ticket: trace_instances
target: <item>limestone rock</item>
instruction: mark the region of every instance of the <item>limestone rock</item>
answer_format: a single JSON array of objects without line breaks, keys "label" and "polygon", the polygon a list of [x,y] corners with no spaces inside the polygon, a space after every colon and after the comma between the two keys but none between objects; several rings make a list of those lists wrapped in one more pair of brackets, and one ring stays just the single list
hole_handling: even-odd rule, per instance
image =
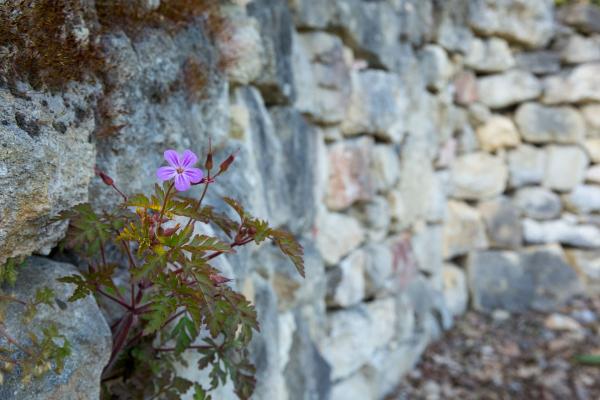
[{"label": "limestone rock", "polygon": [[365,287],[367,297],[379,297],[386,294],[390,290],[393,285],[393,276],[394,271],[393,264],[393,256],[391,247],[385,244],[379,243],[370,243],[363,248],[367,256],[367,261],[365,269]]},{"label": "limestone rock", "polygon": [[479,211],[463,202],[449,201],[448,203],[447,218],[443,227],[443,255],[444,259],[449,259],[455,256],[465,254],[473,250],[486,248],[488,244],[485,231],[485,226]]},{"label": "limestone rock", "polygon": [[88,186],[94,173],[95,148],[89,140],[94,128],[94,118],[84,97],[94,95],[94,87],[74,86],[71,92],[53,95],[37,92],[25,87],[20,89],[28,91],[28,95],[17,97],[7,89],[0,89],[0,184],[3,188],[0,192],[0,265],[4,264],[7,258],[30,254],[36,252],[47,254],[64,234],[66,226],[63,222],[48,225],[49,219],[79,203],[86,202],[88,198]]},{"label": "limestone rock", "polygon": [[511,201],[505,197],[500,197],[495,199],[485,201],[480,203],[478,207],[485,223],[489,243],[491,248],[502,248],[513,249],[521,246],[522,236],[522,230],[518,212]]},{"label": "limestone rock", "polygon": [[504,108],[523,101],[532,100],[538,97],[542,92],[542,88],[541,84],[535,76],[528,72],[517,70],[511,70],[501,74],[491,75],[478,79],[478,91],[480,101],[491,108]]},{"label": "limestone rock", "polygon": [[514,198],[514,203],[516,206],[524,216],[540,220],[546,220],[555,218],[559,216],[561,211],[561,202],[559,196],[547,189],[539,187],[524,187],[517,191]]},{"label": "limestone rock", "polygon": [[585,37],[577,35],[574,35],[569,37],[561,50],[561,57],[564,62],[572,64],[576,64],[589,62],[600,61],[600,36],[596,35],[591,37]]},{"label": "limestone rock", "polygon": [[420,271],[422,271],[435,278],[441,275],[443,260],[442,250],[443,232],[442,226],[438,225],[428,225],[415,228],[411,242],[412,248]]},{"label": "limestone rock", "polygon": [[524,70],[536,74],[547,74],[558,73],[561,68],[561,61],[560,56],[557,52],[545,50],[533,51],[521,52],[515,55],[516,65],[518,69]]},{"label": "limestone rock", "polygon": [[371,138],[363,137],[355,140],[336,143],[329,147],[329,177],[325,202],[331,210],[342,210],[350,206],[355,202],[359,200],[367,201],[374,195],[375,189],[373,181],[370,174],[370,170],[372,155],[373,142]]},{"label": "limestone rock", "polygon": [[432,90],[439,91],[446,86],[453,72],[453,68],[446,52],[443,48],[437,45],[426,45],[420,53],[420,59],[427,87]]},{"label": "limestone rock", "polygon": [[484,125],[480,126],[477,130],[478,139],[482,149],[486,151],[491,152],[507,147],[517,147],[520,143],[520,137],[515,125],[511,119],[500,115],[494,115]]},{"label": "limestone rock", "polygon": [[583,182],[588,162],[587,156],[583,150],[576,146],[549,146],[547,156],[547,161],[545,174],[543,182],[543,186],[560,191],[569,191],[579,184]]},{"label": "limestone rock", "polygon": [[[28,337],[27,331],[32,328],[37,335],[41,335],[41,328],[52,322],[57,326],[60,334],[65,336],[71,345],[71,355],[67,357],[64,370],[59,376],[51,372],[38,379],[34,379],[28,384],[21,383],[17,374],[5,375],[4,383],[0,387],[0,398],[20,400],[65,399],[98,399],[100,395],[100,384],[101,374],[110,357],[112,336],[109,326],[103,317],[93,297],[89,296],[73,303],[67,301],[74,289],[73,285],[57,282],[58,278],[77,273],[77,269],[69,264],[55,262],[44,258],[32,257],[27,260],[27,264],[18,271],[19,275],[15,287],[6,290],[6,294],[28,300],[33,300],[36,290],[47,287],[55,291],[57,302],[53,308],[43,305],[39,307],[36,316],[31,324],[24,326],[21,321],[22,307],[10,303],[6,314],[5,327],[10,335],[21,340]],[[66,308],[59,307],[59,304],[66,304]]]},{"label": "limestone rock", "polygon": [[457,198],[471,200],[490,198],[502,193],[505,189],[508,177],[508,169],[501,159],[483,152],[479,152],[460,156],[451,168],[451,195]]},{"label": "limestone rock", "polygon": [[600,8],[594,5],[582,3],[574,3],[563,7],[559,10],[558,17],[560,21],[572,26],[585,33],[600,33]]},{"label": "limestone rock", "polygon": [[292,59],[292,41],[293,23],[291,14],[287,4],[276,0],[254,0],[247,5],[248,15],[254,17],[258,22],[264,57],[264,63],[260,77],[255,82],[260,88],[266,102],[279,104],[291,102],[295,98],[293,72],[291,63]]},{"label": "limestone rock", "polygon": [[469,22],[471,26],[477,33],[488,36],[496,35],[529,47],[544,47],[552,37],[554,28],[553,13],[553,2],[549,0],[530,0],[524,1],[520,0],[514,1],[477,0],[469,2]]},{"label": "limestone rock", "polygon": [[600,251],[596,250],[589,250],[571,249],[567,251],[567,256],[570,264],[574,266],[589,293],[596,294],[600,292]]},{"label": "limestone rock", "polygon": [[346,135],[355,135],[363,133],[371,134],[384,140],[399,143],[404,136],[406,128],[405,121],[408,110],[408,102],[406,90],[397,75],[377,70],[367,70],[360,72],[354,72],[351,77],[353,88],[346,115],[342,123],[342,132]]},{"label": "limestone rock", "polygon": [[508,167],[510,174],[510,186],[515,187],[519,187],[531,184],[539,184],[543,181],[546,167],[546,153],[543,149],[539,149],[533,146],[524,144],[508,153]]},{"label": "limestone rock", "polygon": [[588,214],[594,212],[600,211],[600,186],[594,185],[578,185],[570,193],[563,195],[563,200],[566,208],[570,211],[580,214]]},{"label": "limestone rock", "polygon": [[453,264],[444,264],[442,271],[443,283],[443,293],[445,302],[449,310],[454,317],[462,314],[466,311],[468,304],[468,290],[465,272]]},{"label": "limestone rock", "polygon": [[523,311],[529,308],[540,310],[550,310],[560,305],[581,290],[581,285],[573,268],[567,263],[561,247],[555,245],[543,247],[527,249],[521,252],[501,251],[485,251],[472,253],[467,262],[467,267],[473,305],[477,309],[487,311],[498,309],[513,311]]},{"label": "limestone rock", "polygon": [[387,236],[391,221],[391,213],[390,206],[386,198],[382,196],[375,196],[371,201],[360,204],[352,209],[352,215],[359,219],[368,229],[367,234],[370,240],[378,241],[384,238]]},{"label": "limestone rock", "polygon": [[353,308],[333,312],[328,315],[327,334],[318,345],[323,356],[332,367],[331,379],[336,380],[349,376],[370,360],[376,350],[384,346],[394,337],[396,317],[394,299],[389,298],[376,300],[367,304],[361,304]]},{"label": "limestone rock", "polygon": [[372,171],[372,179],[374,179],[374,185],[377,191],[384,192],[392,188],[398,181],[400,169],[400,162],[396,149],[392,146],[380,144],[376,144],[373,149],[371,164]]},{"label": "limestone rock", "polygon": [[361,302],[365,294],[365,272],[367,257],[364,251],[359,249],[351,254],[340,262],[339,266],[327,270],[328,292],[326,300],[329,307],[348,307]]},{"label": "limestone rock", "polygon": [[294,35],[294,76],[297,94],[296,105],[301,111],[308,114],[312,120],[322,123],[330,124],[340,122],[344,118],[348,104],[352,88],[349,84],[350,78],[350,70],[345,57],[345,50],[341,39],[336,36],[321,32],[308,32]]},{"label": "limestone rock", "polygon": [[358,372],[353,375],[352,376],[337,383],[332,387],[331,400],[344,400],[354,398],[367,399],[374,398],[374,394],[373,383],[369,381],[365,375],[359,372]]},{"label": "limestone rock", "polygon": [[511,68],[515,65],[515,61],[513,57],[507,42],[499,38],[492,38],[488,40],[473,39],[469,50],[465,58],[464,62],[466,66],[471,68],[476,71],[485,73],[496,72],[501,72]]},{"label": "limestone rock", "polygon": [[595,165],[588,169],[586,173],[586,182],[600,184],[600,165]]},{"label": "limestone rock", "polygon": [[571,103],[600,101],[600,63],[590,63],[578,66],[570,72],[562,75],[550,76],[544,80],[544,87],[543,102],[548,104]]},{"label": "limestone rock", "polygon": [[346,255],[359,246],[363,241],[365,237],[365,231],[356,220],[343,214],[322,212],[317,219],[317,227],[316,240],[317,246],[323,257],[327,265],[335,265]]},{"label": "limestone rock", "polygon": [[578,143],[582,141],[585,135],[585,123],[580,113],[575,109],[571,107],[548,107],[535,103],[527,103],[520,106],[516,112],[515,119],[521,133],[525,141],[536,143]]},{"label": "limestone rock", "polygon": [[581,111],[584,117],[587,127],[587,136],[591,138],[600,138],[600,104],[590,104],[582,107]]},{"label": "limestone rock", "polygon": [[454,80],[455,94],[455,102],[460,105],[469,105],[475,102],[479,99],[477,84],[477,79],[474,73],[470,71],[460,71],[456,76]]},{"label": "limestone rock", "polygon": [[593,163],[599,163],[600,161],[600,138],[598,139],[590,139],[586,140],[583,144],[586,151],[590,159]]},{"label": "limestone rock", "polygon": [[524,240],[528,243],[535,244],[558,243],[576,247],[591,248],[600,248],[600,229],[593,225],[579,225],[570,218],[564,218],[559,220],[541,222],[528,219],[523,220],[523,232]]}]

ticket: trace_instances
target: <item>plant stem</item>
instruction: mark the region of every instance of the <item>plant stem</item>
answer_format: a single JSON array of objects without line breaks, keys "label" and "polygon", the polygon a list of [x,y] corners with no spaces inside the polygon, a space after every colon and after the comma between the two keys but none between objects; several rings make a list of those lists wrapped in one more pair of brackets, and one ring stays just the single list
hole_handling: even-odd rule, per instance
[{"label": "plant stem", "polygon": [[[193,345],[191,346],[186,347],[186,351],[188,349],[202,349],[204,350],[209,349],[212,347],[210,346]],[[160,352],[166,352],[175,351],[175,348],[154,348],[155,351]]]},{"label": "plant stem", "polygon": [[107,372],[113,367],[117,360],[117,356],[124,347],[127,338],[134,321],[134,316],[132,313],[128,313],[126,317],[123,320],[113,340],[113,348],[109,362],[105,368],[104,367],[103,373]]},{"label": "plant stem", "polygon": [[[172,182],[169,187],[166,193],[159,216],[158,222],[158,226],[159,228],[162,224],[162,219],[164,215],[164,213],[168,200],[170,193],[174,185],[174,183]],[[156,231],[158,234],[158,229]]]},{"label": "plant stem", "polygon": [[[207,173],[206,182],[202,193],[194,209],[194,212],[197,212],[199,210],[202,203],[206,195],[209,186],[211,182],[210,173],[210,171],[207,171]],[[185,229],[187,229],[192,223],[196,222],[196,219],[192,218],[190,218],[187,223]]]},{"label": "plant stem", "polygon": [[13,302],[18,303],[22,305],[27,306],[28,304],[27,302],[20,300],[12,296],[6,295],[0,295],[0,301],[4,301],[4,300]]},{"label": "plant stem", "polygon": [[111,300],[117,303],[125,308],[129,310],[132,310],[132,306],[117,298],[104,291],[99,287],[97,288],[97,292],[101,294]]}]

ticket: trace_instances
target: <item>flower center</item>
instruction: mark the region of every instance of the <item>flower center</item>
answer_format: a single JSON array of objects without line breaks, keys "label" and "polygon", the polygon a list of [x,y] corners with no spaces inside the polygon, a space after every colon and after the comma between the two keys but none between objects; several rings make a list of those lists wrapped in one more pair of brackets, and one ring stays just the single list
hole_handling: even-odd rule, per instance
[{"label": "flower center", "polygon": [[178,167],[177,166],[176,171],[178,174],[183,174],[184,170],[183,167]]}]

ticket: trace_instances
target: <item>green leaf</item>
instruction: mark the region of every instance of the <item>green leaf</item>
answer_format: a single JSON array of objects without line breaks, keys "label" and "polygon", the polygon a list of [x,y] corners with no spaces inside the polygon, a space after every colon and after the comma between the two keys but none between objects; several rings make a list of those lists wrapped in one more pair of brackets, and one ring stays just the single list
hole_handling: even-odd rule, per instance
[{"label": "green leaf", "polygon": [[54,305],[55,293],[52,289],[47,287],[37,289],[35,295],[35,303],[40,304],[45,304],[51,307],[55,306]]},{"label": "green leaf", "polygon": [[159,330],[163,327],[170,317],[177,309],[177,300],[174,298],[157,297],[153,299],[154,303],[150,309],[143,317],[146,322],[144,329],[144,334],[146,335],[151,334]]},{"label": "green leaf", "polygon": [[194,389],[193,400],[210,400],[212,399],[210,395],[208,395],[206,391],[202,388],[202,386],[197,383],[194,384]]},{"label": "green leaf", "polygon": [[196,235],[189,244],[183,247],[184,250],[194,253],[203,253],[207,251],[219,251],[226,252],[231,250],[231,246],[227,243],[222,242],[217,238],[205,235]]},{"label": "green leaf", "polygon": [[86,297],[92,293],[93,288],[91,288],[87,281],[83,277],[79,275],[73,275],[56,279],[60,282],[65,283],[70,283],[76,285],[74,292],[68,300],[69,302],[73,302]]},{"label": "green leaf", "polygon": [[180,354],[188,348],[198,335],[196,327],[193,321],[189,317],[184,315],[179,320],[173,329],[170,336],[171,338],[176,340],[175,351],[176,355]]},{"label": "green leaf", "polygon": [[240,217],[240,218],[243,222],[246,219],[247,215],[242,205],[237,201],[229,197],[223,197],[223,199],[229,206],[233,208]]},{"label": "green leaf", "polygon": [[288,232],[280,230],[272,230],[269,235],[269,236],[280,249],[292,262],[301,276],[305,278],[304,260],[303,258],[304,252],[303,248],[297,240]]}]

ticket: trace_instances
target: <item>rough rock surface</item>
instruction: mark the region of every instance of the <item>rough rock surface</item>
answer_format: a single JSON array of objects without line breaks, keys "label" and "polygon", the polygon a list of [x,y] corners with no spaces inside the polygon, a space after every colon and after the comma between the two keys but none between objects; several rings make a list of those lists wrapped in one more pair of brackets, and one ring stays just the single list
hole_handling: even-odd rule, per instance
[{"label": "rough rock surface", "polygon": [[28,384],[21,383],[18,374],[5,375],[4,382],[0,387],[0,398],[20,400],[65,399],[98,399],[100,395],[100,379],[102,371],[109,359],[112,339],[110,328],[100,312],[95,300],[91,296],[73,303],[67,301],[73,290],[72,286],[57,282],[58,278],[77,273],[77,269],[70,264],[60,263],[37,257],[31,257],[23,267],[19,269],[19,276],[15,286],[4,291],[21,299],[32,300],[37,289],[48,287],[56,292],[56,303],[53,308],[43,305],[39,307],[36,315],[31,324],[24,326],[20,319],[22,306],[10,304],[6,314],[5,327],[10,335],[21,340],[27,338],[29,328],[39,335],[43,327],[50,323],[56,324],[60,334],[64,335],[71,345],[71,355],[67,358],[63,372],[59,376],[50,371],[41,379],[34,379]]}]

